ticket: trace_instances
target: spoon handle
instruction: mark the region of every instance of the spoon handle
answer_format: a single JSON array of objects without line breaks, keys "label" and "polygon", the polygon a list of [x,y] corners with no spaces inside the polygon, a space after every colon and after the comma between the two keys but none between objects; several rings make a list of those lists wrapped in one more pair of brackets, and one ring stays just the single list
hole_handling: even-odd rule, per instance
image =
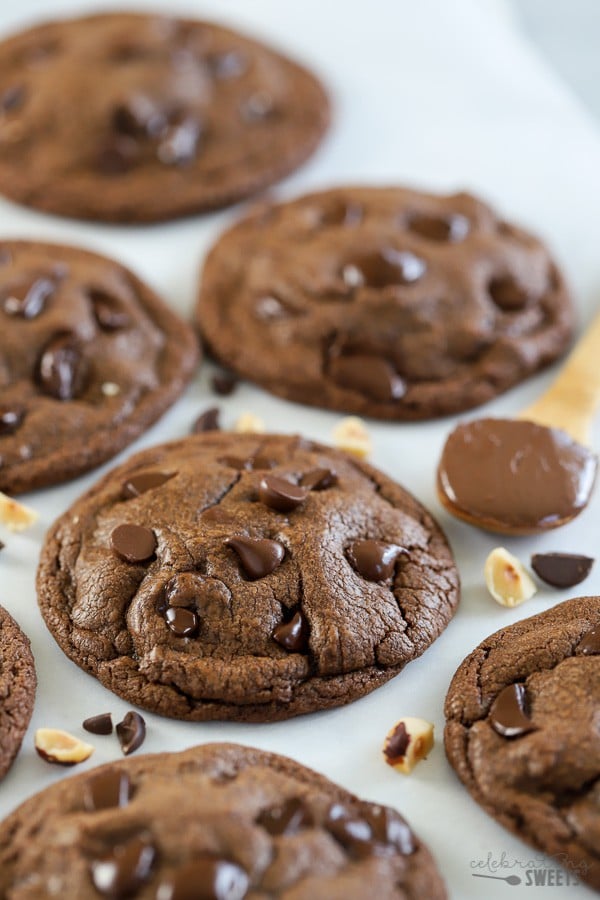
[{"label": "spoon handle", "polygon": [[519,418],[529,420],[541,425],[560,428],[568,432],[572,438],[583,444],[589,444],[589,431],[597,408],[600,404],[600,315],[598,313],[569,356],[558,377],[546,392],[536,401],[519,414]]}]

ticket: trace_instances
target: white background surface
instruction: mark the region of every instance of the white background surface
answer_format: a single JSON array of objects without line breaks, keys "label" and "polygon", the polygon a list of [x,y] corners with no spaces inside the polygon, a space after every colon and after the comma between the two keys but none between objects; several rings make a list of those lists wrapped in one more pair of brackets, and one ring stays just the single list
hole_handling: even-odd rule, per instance
[{"label": "white background surface", "polygon": [[[174,5],[165,1],[162,8],[221,18],[274,42],[313,67],[328,83],[335,105],[334,127],[318,155],[280,189],[285,196],[343,181],[402,182],[441,190],[472,189],[492,200],[506,216],[528,225],[550,241],[575,291],[582,325],[597,307],[600,288],[600,138],[583,111],[517,34],[501,3],[494,0],[395,0],[291,0],[218,0]],[[538,855],[494,823],[469,797],[446,762],[442,747],[443,701],[450,678],[463,657],[491,632],[570,596],[545,588],[527,605],[511,611],[498,607],[486,593],[482,573],[484,558],[501,540],[449,519],[435,498],[434,471],[444,439],[457,420],[448,420],[406,425],[368,423],[375,445],[372,461],[407,486],[437,515],[451,540],[463,579],[463,600],[456,619],[430,650],[385,687],[346,708],[271,725],[191,724],[148,716],[147,752],[181,748],[212,740],[234,740],[291,755],[371,800],[397,805],[431,847],[454,900],[484,897],[593,897],[587,888],[538,888],[474,879],[472,864],[489,857],[517,862],[513,873]],[[31,637],[40,684],[32,725],[13,770],[0,785],[0,815],[37,790],[70,773],[44,764],[33,752],[33,729],[42,726],[62,727],[79,734],[83,718],[111,709],[117,722],[128,707],[64,657],[46,630],[37,608],[34,587],[35,566],[46,527],[98,476],[98,472],[61,487],[31,494],[24,498],[40,512],[40,523],[22,536],[0,533],[7,545],[0,557],[0,599]],[[1,234],[77,243],[111,254],[133,267],[186,316],[191,313],[202,254],[237,211],[147,228],[104,227],[49,217],[0,201]],[[260,414],[272,430],[299,431],[326,441],[339,416],[285,403],[245,384],[222,403],[225,426],[245,410]],[[437,740],[432,754],[407,779],[383,764],[380,750],[387,730],[404,714],[434,720]],[[503,540],[525,562],[532,551],[561,550],[600,555],[600,493],[586,512],[561,531],[534,539]],[[216,401],[207,388],[208,365],[183,398],[133,449],[185,434],[196,415]],[[5,32],[40,17],[98,7],[100,3],[23,1],[0,7],[0,29]],[[545,373],[480,410],[481,414],[512,415],[541,393],[553,375]],[[96,755],[78,770],[120,757],[115,738],[96,738]],[[600,562],[579,593],[600,593]],[[128,6],[153,6],[129,0]]]}]

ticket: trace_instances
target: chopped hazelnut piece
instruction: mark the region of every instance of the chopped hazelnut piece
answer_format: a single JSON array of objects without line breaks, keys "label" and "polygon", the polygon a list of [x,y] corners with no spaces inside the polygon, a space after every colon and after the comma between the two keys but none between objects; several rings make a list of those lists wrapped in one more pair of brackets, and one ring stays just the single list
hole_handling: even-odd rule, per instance
[{"label": "chopped hazelnut piece", "polygon": [[63,765],[74,765],[84,761],[90,757],[94,751],[94,747],[64,731],[58,729],[40,728],[35,732],[35,747],[38,754],[45,760],[52,763]]},{"label": "chopped hazelnut piece", "polygon": [[365,458],[371,454],[372,450],[372,442],[368,431],[364,423],[360,418],[351,416],[344,419],[335,426],[332,433],[334,445],[339,448],[360,458]]},{"label": "chopped hazelnut piece", "polygon": [[493,598],[501,605],[507,607],[516,607],[533,596],[537,590],[533,581],[519,560],[511,554],[504,548],[500,547],[493,550],[486,559],[484,570],[485,581],[488,589]]},{"label": "chopped hazelnut piece", "polygon": [[433,747],[434,741],[433,733],[435,728],[431,722],[415,717],[407,717],[400,720],[391,730],[386,737],[383,751],[386,762],[398,771],[409,775],[416,764],[426,757]]}]

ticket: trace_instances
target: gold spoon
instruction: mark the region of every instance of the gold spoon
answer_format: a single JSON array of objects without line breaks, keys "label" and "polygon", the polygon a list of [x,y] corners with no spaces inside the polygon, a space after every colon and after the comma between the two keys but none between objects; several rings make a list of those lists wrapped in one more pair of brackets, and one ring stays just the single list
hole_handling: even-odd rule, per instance
[{"label": "gold spoon", "polygon": [[586,506],[592,493],[599,460],[588,446],[591,425],[600,400],[600,314],[598,314],[567,360],[558,378],[541,398],[521,412],[516,419],[480,419],[459,425],[447,438],[437,470],[437,487],[440,501],[451,514],[483,529],[513,535],[534,534],[561,526],[576,517]]}]

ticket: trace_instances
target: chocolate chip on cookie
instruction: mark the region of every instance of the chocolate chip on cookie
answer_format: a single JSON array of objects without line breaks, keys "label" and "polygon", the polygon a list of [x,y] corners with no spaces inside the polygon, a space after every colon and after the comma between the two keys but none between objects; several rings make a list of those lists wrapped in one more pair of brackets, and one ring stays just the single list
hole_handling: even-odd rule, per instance
[{"label": "chocolate chip on cookie", "polygon": [[241,900],[246,897],[351,898],[365,897],[445,900],[447,893],[430,852],[396,810],[362,800],[313,771],[288,758],[233,744],[206,744],[180,753],[148,755],[121,761],[54,784],[20,806],[0,824],[0,897],[18,896],[24,883],[31,895],[46,896],[49,884],[56,896],[93,900],[142,896],[165,900],[183,900],[190,897]]},{"label": "chocolate chip on cookie", "polygon": [[[297,168],[314,151],[329,123],[329,102],[321,85],[310,72],[264,45],[216,24],[156,15],[114,12],[38,25],[0,43],[0,191],[19,202],[56,213],[97,220],[132,222],[157,221],[223,206],[257,192]],[[46,288],[39,282],[20,298],[24,310],[42,302]]]},{"label": "chocolate chip on cookie", "polygon": [[428,647],[448,624],[458,602],[458,577],[448,545],[434,520],[406,491],[376,469],[341,452],[298,437],[206,432],[141,452],[108,475],[78,501],[52,528],[43,551],[38,577],[39,602],[49,628],[68,656],[129,702],[171,717],[195,720],[222,719],[273,720],[348,703],[387,681]]},{"label": "chocolate chip on cookie", "polygon": [[29,641],[17,624],[4,608],[0,607],[0,780],[5,776],[18,752],[32,715],[37,681],[35,667]]},{"label": "chocolate chip on cookie", "polygon": [[225,366],[281,396],[298,402],[385,419],[421,419],[459,411],[484,403],[558,357],[567,347],[573,330],[573,308],[566,284],[544,245],[529,233],[501,222],[487,204],[465,193],[440,197],[404,188],[341,188],[305,196],[291,202],[262,207],[225,233],[208,255],[203,271],[196,321],[215,357]]},{"label": "chocolate chip on cookie", "polygon": [[136,438],[175,401],[192,375],[198,358],[197,343],[191,329],[169,310],[156,294],[120,264],[78,248],[7,240],[1,244],[4,262],[0,263],[0,383],[3,392],[0,407],[0,489],[12,494],[70,479],[102,463]]}]

